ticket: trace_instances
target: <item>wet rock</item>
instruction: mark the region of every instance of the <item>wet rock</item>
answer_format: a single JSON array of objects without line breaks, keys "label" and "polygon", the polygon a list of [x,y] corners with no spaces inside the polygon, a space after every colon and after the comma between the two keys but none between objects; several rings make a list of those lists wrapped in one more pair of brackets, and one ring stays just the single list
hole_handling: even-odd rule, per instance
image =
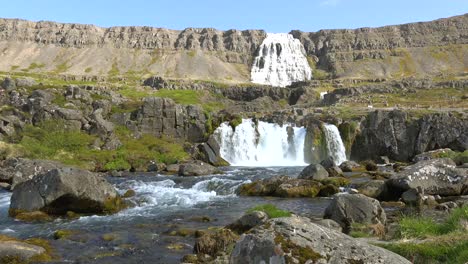
[{"label": "wet rock", "polygon": [[21,213],[27,212],[42,211],[54,215],[65,215],[67,211],[72,211],[78,213],[112,213],[122,209],[123,206],[117,193],[113,186],[104,179],[90,172],[78,169],[68,168],[55,169],[35,177],[31,180],[21,183],[14,188],[11,200],[9,215],[14,217]]},{"label": "wet rock", "polygon": [[180,165],[178,173],[181,176],[201,176],[217,174],[221,174],[222,172],[215,167],[207,163],[199,161],[193,161],[193,162]]},{"label": "wet rock", "polygon": [[180,165],[178,164],[169,164],[168,166],[167,164],[166,170],[165,168],[166,172],[171,173],[178,173],[180,168]]},{"label": "wet rock", "polygon": [[353,161],[345,161],[338,167],[344,172],[352,172],[353,169],[361,166],[357,163]]},{"label": "wet rock", "polygon": [[267,214],[261,211],[254,211],[244,215],[233,223],[225,227],[232,230],[238,234],[242,234],[255,227],[265,223],[269,218]]},{"label": "wet rock", "polygon": [[425,194],[447,196],[456,196],[461,195],[467,192],[468,180],[468,170],[464,169],[456,168],[455,163],[450,159],[445,158],[441,159],[424,160],[409,166],[402,171],[392,177],[392,178],[386,182],[390,192],[395,193],[402,193],[411,189],[416,189],[420,188]]},{"label": "wet rock", "polygon": [[257,227],[253,229],[247,234],[242,235],[235,247],[230,257],[230,263],[237,264],[278,263],[331,263],[335,264],[346,263],[409,263],[411,262],[396,254],[376,246],[370,245],[362,241],[354,239],[342,233],[314,223],[308,218],[293,216],[294,217],[270,219],[266,224]]},{"label": "wet rock", "polygon": [[0,263],[16,263],[15,258],[17,260],[26,261],[36,256],[46,253],[46,251],[44,248],[34,245],[19,241],[11,240],[7,241],[0,241]]},{"label": "wet rock", "polygon": [[327,171],[322,165],[318,164],[311,164],[302,170],[298,177],[298,178],[303,179],[318,180],[322,180],[328,178],[329,175]]},{"label": "wet rock", "polygon": [[323,184],[312,180],[308,180],[292,178],[285,176],[279,176],[266,179],[243,185],[239,188],[238,193],[245,196],[265,196],[288,197],[314,197],[318,195]]},{"label": "wet rock", "polygon": [[328,157],[328,158],[321,161],[320,164],[321,165],[326,169],[328,170],[329,169],[333,167],[337,166],[336,162],[334,161],[332,157]]},{"label": "wet rock", "polygon": [[386,221],[386,215],[378,200],[359,194],[337,194],[325,211],[324,218],[331,219],[340,224],[345,232],[348,233],[353,223],[366,224],[377,224],[377,223],[385,225]]},{"label": "wet rock", "polygon": [[376,160],[377,163],[380,164],[390,164],[390,159],[386,156],[379,156]]},{"label": "wet rock", "polygon": [[229,246],[235,243],[239,236],[228,229],[221,229],[213,232],[205,234],[198,238],[195,244],[194,249],[194,254],[206,254],[214,257],[220,252],[226,252]]},{"label": "wet rock", "polygon": [[369,171],[378,171],[378,167],[376,163],[375,162],[371,160],[366,160],[368,161],[364,161],[363,164],[366,170]]}]

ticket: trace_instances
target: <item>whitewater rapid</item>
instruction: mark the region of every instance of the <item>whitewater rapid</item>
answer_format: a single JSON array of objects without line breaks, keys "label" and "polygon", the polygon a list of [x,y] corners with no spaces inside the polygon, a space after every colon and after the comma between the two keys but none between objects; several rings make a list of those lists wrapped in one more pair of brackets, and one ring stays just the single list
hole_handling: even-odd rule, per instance
[{"label": "whitewater rapid", "polygon": [[268,33],[260,47],[258,56],[254,60],[251,71],[251,79],[253,83],[263,84],[282,87],[285,87],[289,85],[293,82],[308,80],[312,79],[312,71],[307,60],[305,50],[301,42],[290,34],[280,33],[276,34]]}]

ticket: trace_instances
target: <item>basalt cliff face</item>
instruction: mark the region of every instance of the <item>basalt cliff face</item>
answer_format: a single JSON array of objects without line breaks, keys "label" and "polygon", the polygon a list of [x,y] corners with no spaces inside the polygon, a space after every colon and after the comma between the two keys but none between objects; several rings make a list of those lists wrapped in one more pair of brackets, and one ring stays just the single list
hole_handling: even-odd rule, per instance
[{"label": "basalt cliff face", "polygon": [[[12,71],[34,73],[61,74],[67,75],[125,77],[129,79],[146,75],[154,75],[171,78],[177,78],[211,80],[227,82],[247,82],[251,80],[250,71],[253,60],[266,36],[264,30],[232,30],[224,31],[208,28],[189,28],[182,31],[148,27],[119,27],[103,28],[92,25],[56,23],[52,22],[36,22],[14,19],[0,19],[0,71],[8,72]],[[446,74],[465,74],[468,68],[468,14],[433,21],[375,28],[363,28],[351,30],[325,30],[309,33],[291,30],[291,34],[303,44],[312,68],[324,71],[325,74],[335,77],[366,78],[375,78],[379,77],[392,78]],[[322,72],[317,70],[314,74],[317,79]]]},{"label": "basalt cliff face", "polygon": [[292,30],[291,34],[302,42],[308,55],[314,58],[318,68],[328,71],[339,77],[399,77],[423,75],[430,75],[442,73],[466,73],[468,65],[468,14],[432,21],[374,28],[367,28],[335,30],[322,30],[310,33]]},{"label": "basalt cliff face", "polygon": [[188,28],[182,31],[148,27],[119,27],[103,28],[92,25],[57,23],[53,22],[36,22],[14,19],[0,19],[0,70],[4,71],[17,70],[32,72],[46,72],[75,75],[124,76],[129,77],[133,75],[154,74],[162,76],[179,78],[210,79],[229,81],[248,81],[250,77],[249,71],[253,55],[267,34],[261,30],[248,30],[244,31],[234,30],[222,31],[210,28]]}]

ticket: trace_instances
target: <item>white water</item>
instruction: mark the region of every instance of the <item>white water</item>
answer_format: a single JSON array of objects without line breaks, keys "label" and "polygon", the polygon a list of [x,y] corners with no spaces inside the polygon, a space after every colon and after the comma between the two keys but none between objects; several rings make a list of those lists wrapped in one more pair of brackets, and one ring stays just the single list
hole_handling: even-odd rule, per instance
[{"label": "white water", "polygon": [[301,42],[290,34],[278,33],[280,34],[271,34],[269,32],[260,47],[259,55],[255,58],[251,72],[251,79],[253,83],[264,84],[275,86],[284,87],[296,81],[310,80],[312,77],[312,72],[307,60],[304,48]]},{"label": "white water", "polygon": [[346,156],[346,151],[338,129],[335,125],[330,124],[326,124],[324,125],[325,129],[325,133],[328,151],[329,154],[333,159],[337,165],[339,165],[347,159]]},{"label": "white water", "polygon": [[294,136],[288,140],[287,125],[281,126],[275,124],[259,121],[257,127],[251,119],[243,119],[242,123],[233,130],[229,123],[224,123],[214,132],[220,147],[221,156],[234,166],[301,166],[306,165],[304,161],[304,142],[306,131],[304,127],[293,127]]}]

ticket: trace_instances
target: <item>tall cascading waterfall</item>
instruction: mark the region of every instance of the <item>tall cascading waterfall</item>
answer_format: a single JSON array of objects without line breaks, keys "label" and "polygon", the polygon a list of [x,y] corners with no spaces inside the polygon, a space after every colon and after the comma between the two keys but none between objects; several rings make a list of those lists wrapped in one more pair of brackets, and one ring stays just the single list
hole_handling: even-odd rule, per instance
[{"label": "tall cascading waterfall", "polygon": [[346,155],[346,150],[342,140],[338,129],[335,125],[329,124],[325,124],[324,126],[325,130],[326,142],[327,144],[328,154],[333,158],[337,165],[339,165],[343,162],[347,160]]},{"label": "tall cascading waterfall", "polygon": [[259,50],[259,54],[254,61],[251,72],[251,79],[253,83],[264,84],[275,86],[284,87],[296,81],[310,80],[312,77],[312,72],[305,54],[306,54],[304,47],[301,42],[290,34],[281,33],[277,34],[268,33]]},{"label": "tall cascading waterfall", "polygon": [[216,130],[214,134],[220,146],[220,153],[223,158],[235,166],[302,166],[306,165],[304,161],[304,142],[306,131],[304,127],[293,127],[286,125],[281,126],[276,124],[259,121],[257,125],[250,119],[243,119],[242,123],[234,129],[227,123],[223,123]]}]

